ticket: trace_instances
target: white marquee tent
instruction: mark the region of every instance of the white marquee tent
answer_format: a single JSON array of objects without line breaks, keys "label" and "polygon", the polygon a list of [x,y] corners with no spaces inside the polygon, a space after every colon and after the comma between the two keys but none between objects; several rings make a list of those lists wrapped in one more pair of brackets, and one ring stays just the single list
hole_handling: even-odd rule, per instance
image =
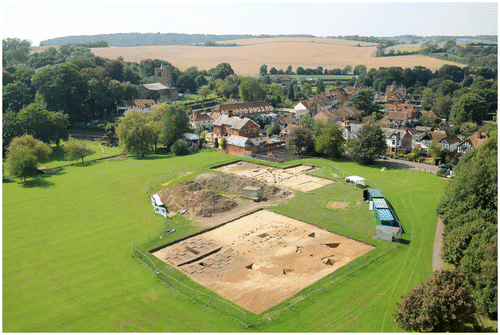
[{"label": "white marquee tent", "polygon": [[359,185],[366,186],[365,183],[365,178],[364,178],[357,176],[348,176],[350,177],[346,177],[345,180],[347,182],[354,183],[355,185]]}]

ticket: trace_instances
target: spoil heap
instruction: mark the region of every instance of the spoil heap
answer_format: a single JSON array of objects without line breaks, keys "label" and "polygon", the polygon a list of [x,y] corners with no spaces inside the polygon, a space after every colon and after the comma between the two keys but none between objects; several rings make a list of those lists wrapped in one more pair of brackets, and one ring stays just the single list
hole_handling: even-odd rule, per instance
[{"label": "spoil heap", "polygon": [[233,200],[229,198],[208,189],[194,181],[182,181],[174,186],[162,189],[158,194],[161,200],[169,210],[177,211],[182,208],[187,210],[187,212],[200,216],[211,216],[212,213],[221,213],[232,209],[237,206],[237,203]]},{"label": "spoil heap", "polygon": [[268,199],[275,198],[284,198],[290,195],[291,192],[283,190],[275,186],[272,186],[258,180],[228,173],[204,173],[195,178],[195,181],[199,183],[203,186],[214,190],[227,192],[235,195],[242,196],[243,192],[242,189],[247,186],[257,187],[261,187],[263,197]]}]

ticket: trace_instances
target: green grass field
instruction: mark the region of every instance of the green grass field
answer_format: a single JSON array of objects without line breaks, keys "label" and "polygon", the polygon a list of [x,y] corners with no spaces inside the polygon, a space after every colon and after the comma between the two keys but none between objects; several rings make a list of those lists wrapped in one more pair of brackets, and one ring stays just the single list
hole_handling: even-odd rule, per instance
[{"label": "green grass field", "polygon": [[[103,161],[84,166],[68,166],[54,174],[42,176],[25,184],[17,180],[3,182],[3,332],[233,332],[254,331],[277,332],[387,332],[402,331],[394,324],[391,314],[400,296],[429,277],[432,271],[432,249],[437,218],[435,208],[448,182],[431,174],[402,170],[380,171],[380,167],[363,167],[350,162],[333,162],[334,166],[350,173],[362,176],[379,185],[384,196],[391,202],[407,234],[403,236],[410,243],[399,244],[395,250],[313,298],[298,305],[274,321],[248,329],[229,316],[195,302],[170,289],[157,279],[149,268],[133,256],[132,241],[162,225],[163,217],[154,214],[144,189],[153,180],[166,176],[174,177],[185,171],[194,171],[191,175],[177,179],[191,178],[208,171],[211,166],[239,159],[211,150],[185,157],[151,156],[145,159],[128,158]],[[374,239],[375,225],[370,231],[369,212],[364,202],[355,210],[358,200],[351,190],[356,188],[340,181],[311,193],[299,193],[294,199],[275,207],[277,211],[378,246],[382,242]],[[179,215],[168,223],[179,230],[168,238],[177,239],[195,233],[201,229]],[[332,161],[311,159],[276,165],[282,167],[302,163],[323,167],[314,174],[331,178]],[[324,207],[329,200],[340,201],[347,193],[350,204],[344,213]]]}]

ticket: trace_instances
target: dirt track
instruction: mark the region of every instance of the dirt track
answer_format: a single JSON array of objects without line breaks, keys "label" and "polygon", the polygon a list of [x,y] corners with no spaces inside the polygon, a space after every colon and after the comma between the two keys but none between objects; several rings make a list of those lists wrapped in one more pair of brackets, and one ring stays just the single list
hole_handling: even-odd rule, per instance
[{"label": "dirt track", "polygon": [[177,268],[197,282],[241,306],[257,314],[262,312],[282,301],[321,278],[374,248],[370,245],[337,235],[307,223],[265,210],[261,210],[213,230],[175,244],[155,252],[155,256]]}]

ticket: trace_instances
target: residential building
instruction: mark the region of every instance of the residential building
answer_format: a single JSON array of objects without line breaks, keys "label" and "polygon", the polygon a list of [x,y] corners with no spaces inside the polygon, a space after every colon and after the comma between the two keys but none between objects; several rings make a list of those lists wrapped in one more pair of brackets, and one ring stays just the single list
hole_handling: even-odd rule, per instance
[{"label": "residential building", "polygon": [[239,116],[241,115],[249,118],[258,116],[262,114],[268,114],[274,111],[273,106],[269,102],[265,101],[243,102],[239,102],[232,100],[217,106],[212,109],[213,112],[219,112],[222,114],[228,114],[228,111],[232,111],[233,116]]},{"label": "residential building", "polygon": [[197,111],[193,111],[189,117],[190,121],[190,123],[193,129],[200,128],[204,130],[211,130],[213,126],[214,121],[211,116],[204,112]]},{"label": "residential building", "polygon": [[223,115],[218,118],[213,124],[213,134],[218,137],[229,136],[252,137],[259,136],[260,126],[248,118],[245,118],[236,116],[232,116],[232,112],[228,110],[228,115]]},{"label": "residential building", "polygon": [[119,115],[123,115],[130,110],[135,110],[144,113],[151,112],[152,110],[156,105],[156,101],[152,99],[135,99],[133,100],[129,100],[122,103],[117,106],[117,111]]},{"label": "residential building", "polygon": [[488,133],[480,131],[478,131],[458,144],[457,147],[457,152],[460,154],[465,155],[468,150],[476,149],[477,148],[484,142],[489,139],[489,137]]}]

